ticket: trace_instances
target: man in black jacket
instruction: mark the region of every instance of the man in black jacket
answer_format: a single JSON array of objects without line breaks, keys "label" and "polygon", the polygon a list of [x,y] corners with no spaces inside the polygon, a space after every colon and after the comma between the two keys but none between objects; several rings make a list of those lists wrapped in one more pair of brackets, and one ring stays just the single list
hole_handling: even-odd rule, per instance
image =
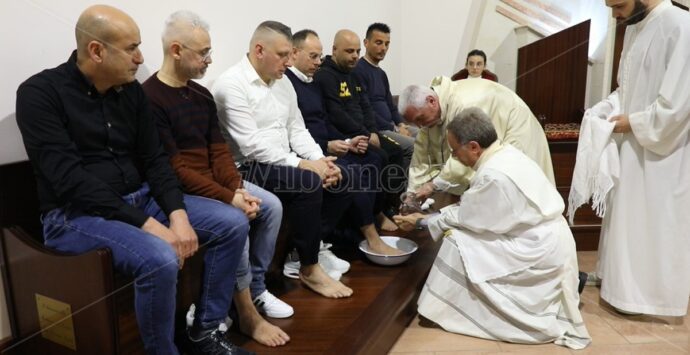
[{"label": "man in black jacket", "polygon": [[384,188],[393,194],[399,193],[405,184],[406,180],[405,175],[407,168],[403,163],[403,151],[398,143],[379,132],[376,125],[374,113],[366,97],[362,91],[362,87],[352,72],[356,65],[361,50],[359,37],[353,32],[349,30],[341,30],[336,33],[332,50],[332,56],[326,56],[320,70],[316,72],[314,79],[323,94],[325,105],[330,123],[339,131],[347,137],[352,138],[361,135],[369,136],[369,150],[380,156],[383,168],[381,179]]}]

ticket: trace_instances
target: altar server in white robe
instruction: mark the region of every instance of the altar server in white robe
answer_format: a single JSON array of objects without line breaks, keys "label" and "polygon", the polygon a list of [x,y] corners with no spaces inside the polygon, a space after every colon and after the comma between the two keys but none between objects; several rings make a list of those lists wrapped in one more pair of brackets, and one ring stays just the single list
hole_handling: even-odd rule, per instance
[{"label": "altar server in white robe", "polygon": [[564,201],[539,165],[513,146],[500,141],[489,117],[478,108],[469,108],[459,113],[447,127],[447,135],[453,158],[476,171],[459,203],[443,208],[440,214],[425,216],[418,213],[394,217],[403,229],[427,224],[433,239],[445,238],[418,301],[418,313],[449,331],[483,338],[519,343],[553,343],[575,349],[585,348],[591,341],[578,307],[578,268],[574,239],[563,215]]},{"label": "altar server in white robe", "polygon": [[620,101],[620,115],[612,117],[620,158],[620,178],[613,190],[602,225],[597,273],[602,280],[601,297],[614,307],[623,312],[670,316],[682,316],[686,314],[690,295],[690,67],[690,14],[672,5],[671,1],[605,0],[615,18],[627,25],[618,75],[618,88],[606,99],[594,106],[592,110],[604,119],[614,107],[610,102]]}]

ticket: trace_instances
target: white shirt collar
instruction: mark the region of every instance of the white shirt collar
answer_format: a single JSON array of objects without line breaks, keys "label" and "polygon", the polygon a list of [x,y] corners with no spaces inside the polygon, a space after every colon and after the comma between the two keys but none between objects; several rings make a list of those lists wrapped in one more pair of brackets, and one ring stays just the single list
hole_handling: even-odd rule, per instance
[{"label": "white shirt collar", "polygon": [[270,81],[268,84],[264,82],[262,78],[260,77],[258,73],[249,60],[248,55],[244,55],[240,62],[240,66],[245,76],[250,83],[257,84],[265,86],[270,87],[275,83],[275,80]]},{"label": "white shirt collar", "polygon": [[306,83],[310,83],[313,81],[313,77],[309,77],[305,74],[300,71],[300,70],[293,66],[289,67],[289,69],[296,75],[299,80]]}]

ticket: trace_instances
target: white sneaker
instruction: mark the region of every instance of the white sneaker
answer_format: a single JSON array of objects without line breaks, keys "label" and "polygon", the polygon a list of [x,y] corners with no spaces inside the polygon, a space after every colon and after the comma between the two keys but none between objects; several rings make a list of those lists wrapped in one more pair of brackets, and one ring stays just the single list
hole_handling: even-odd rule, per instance
[{"label": "white sneaker", "polygon": [[[295,251],[289,253],[285,261],[283,271],[283,275],[289,278],[295,279],[299,279],[299,272],[301,265],[298,259],[298,257]],[[339,281],[342,276],[342,273],[336,270],[326,268],[321,262],[321,258],[319,254],[319,263],[328,276],[337,281]]]},{"label": "white sneaker", "polygon": [[588,286],[600,286],[602,282],[602,279],[597,276],[596,272],[588,272],[587,275],[587,279],[585,285]]},{"label": "white sneaker", "polygon": [[253,302],[257,309],[259,313],[264,314],[269,317],[274,318],[288,318],[294,314],[294,309],[289,305],[278,298],[266,290],[261,294],[254,299]]},{"label": "white sneaker", "polygon": [[333,253],[329,250],[333,244],[321,242],[320,250],[318,256],[319,260],[319,264],[326,270],[335,270],[343,274],[348,272],[350,268],[350,263],[344,260],[339,258]]},{"label": "white sneaker", "polygon": [[[195,319],[195,304],[192,303],[187,313],[186,314],[186,324],[188,328],[192,327],[194,319]],[[228,316],[226,316],[225,321],[220,323],[219,326],[219,330],[223,333],[227,332],[228,329],[232,326],[233,322],[233,320]]]}]

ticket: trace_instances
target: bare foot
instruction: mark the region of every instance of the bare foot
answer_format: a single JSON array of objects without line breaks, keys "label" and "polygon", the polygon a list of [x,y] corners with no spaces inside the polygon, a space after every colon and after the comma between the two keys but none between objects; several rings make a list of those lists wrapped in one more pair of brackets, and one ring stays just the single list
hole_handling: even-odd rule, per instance
[{"label": "bare foot", "polygon": [[392,247],[385,243],[382,239],[378,238],[372,238],[367,240],[369,246],[369,250],[377,254],[386,255],[400,255],[404,252],[396,248]]},{"label": "bare foot", "polygon": [[260,344],[271,347],[275,347],[285,345],[291,338],[281,329],[265,320],[257,313],[251,316],[246,316],[240,320],[239,325],[240,331],[244,334],[251,337]]},{"label": "bare foot", "polygon": [[308,288],[325,297],[330,298],[342,298],[349,297],[353,294],[353,290],[343,284],[339,281],[337,281],[329,277],[318,264],[313,264],[315,265],[303,266],[300,270],[300,279]]},{"label": "bare foot", "polygon": [[380,225],[380,229],[383,231],[389,232],[393,232],[398,230],[398,226],[395,223],[382,213],[378,216],[378,221]]}]

